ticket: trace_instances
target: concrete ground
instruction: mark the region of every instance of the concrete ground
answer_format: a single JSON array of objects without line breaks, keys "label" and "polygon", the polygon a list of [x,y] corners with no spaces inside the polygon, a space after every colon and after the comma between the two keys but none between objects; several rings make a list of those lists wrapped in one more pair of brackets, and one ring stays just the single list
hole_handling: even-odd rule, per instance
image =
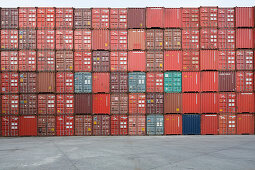
[{"label": "concrete ground", "polygon": [[7,138],[0,138],[0,169],[36,169],[47,169],[62,170],[66,169],[103,170],[131,170],[156,169],[160,170],[179,169],[225,169],[239,169],[255,169],[255,135],[249,136],[153,136],[121,136],[97,137],[29,137]]}]

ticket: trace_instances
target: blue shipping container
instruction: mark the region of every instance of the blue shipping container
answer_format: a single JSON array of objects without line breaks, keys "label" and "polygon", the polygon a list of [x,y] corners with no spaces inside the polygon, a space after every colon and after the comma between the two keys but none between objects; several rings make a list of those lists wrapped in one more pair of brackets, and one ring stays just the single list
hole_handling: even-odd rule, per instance
[{"label": "blue shipping container", "polygon": [[130,73],[129,74],[129,92],[137,93],[141,92],[145,92],[146,90],[146,74],[143,72],[132,72]]},{"label": "blue shipping container", "polygon": [[89,72],[78,72],[74,74],[75,78],[75,92],[78,93],[91,93],[92,91],[92,74]]},{"label": "blue shipping container", "polygon": [[153,115],[147,115],[147,134],[150,135],[163,135],[164,131],[164,119],[163,115],[151,114]]},{"label": "blue shipping container", "polygon": [[200,115],[196,114],[185,114],[182,116],[183,128],[183,134],[186,135],[192,134],[197,135],[201,134],[200,133],[200,127],[201,119]]}]

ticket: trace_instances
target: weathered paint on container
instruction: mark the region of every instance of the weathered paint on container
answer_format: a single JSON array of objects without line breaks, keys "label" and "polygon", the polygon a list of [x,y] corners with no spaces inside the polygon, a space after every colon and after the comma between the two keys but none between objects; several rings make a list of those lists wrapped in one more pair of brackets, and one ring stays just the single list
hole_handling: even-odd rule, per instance
[{"label": "weathered paint on container", "polygon": [[70,115],[61,115],[56,117],[56,135],[59,136],[73,136],[74,134],[74,116]]},{"label": "weathered paint on container", "polygon": [[199,135],[201,130],[201,125],[200,127],[201,122],[201,118],[200,115],[194,114],[186,114],[182,115],[182,125],[183,135]]},{"label": "weathered paint on container", "polygon": [[19,136],[37,136],[37,116],[33,116],[29,115],[31,116],[20,116],[19,119]]},{"label": "weathered paint on container", "polygon": [[145,50],[145,45],[146,37],[145,30],[143,29],[129,29],[128,32],[128,50]]},{"label": "weathered paint on container", "polygon": [[181,71],[182,69],[182,51],[164,51],[164,71],[176,70]]},{"label": "weathered paint on container", "polygon": [[110,11],[108,8],[92,8],[92,28],[97,29],[103,29],[101,28],[105,29],[109,28]]},{"label": "weathered paint on container", "polygon": [[128,116],[126,115],[112,115],[111,118],[111,135],[127,135],[128,133]]},{"label": "weathered paint on container", "polygon": [[163,73],[157,72],[149,72],[147,73],[146,74],[146,91],[149,92],[163,92],[164,90],[163,85],[164,87],[164,78]]},{"label": "weathered paint on container", "polygon": [[110,114],[110,94],[93,94],[92,99],[93,97],[93,113],[98,114]]},{"label": "weathered paint on container", "polygon": [[182,24],[182,28],[191,27],[193,27],[198,28],[199,26],[199,8],[183,8],[181,9],[182,11],[182,20],[181,18]]},{"label": "weathered paint on container", "polygon": [[113,114],[127,114],[128,112],[128,103],[129,99],[128,98],[128,94],[124,93],[114,93],[110,95],[111,99],[111,103],[110,105],[111,109],[110,113]]},{"label": "weathered paint on container", "polygon": [[36,71],[36,51],[31,51],[28,50],[24,51],[19,51],[19,71]]},{"label": "weathered paint on container", "polygon": [[145,135],[146,133],[145,129],[146,127],[146,119],[145,121],[146,117],[143,115],[130,115],[129,118],[129,135]]},{"label": "weathered paint on container", "polygon": [[57,94],[56,97],[56,104],[57,114],[73,114],[74,112],[74,95],[72,94]]},{"label": "weathered paint on container", "polygon": [[75,8],[74,11],[74,28],[77,29],[90,29],[91,27],[91,9],[89,8]]},{"label": "weathered paint on container", "polygon": [[202,114],[201,117],[201,134],[204,135],[217,135],[219,130],[218,125],[218,115],[216,114]]},{"label": "weathered paint on container", "polygon": [[37,51],[37,71],[55,71],[55,51]]},{"label": "weathered paint on container", "polygon": [[169,50],[180,50],[182,47],[182,33],[181,29],[165,29],[164,32],[164,49]]},{"label": "weathered paint on container", "polygon": [[236,48],[240,49],[241,48],[254,48],[254,34],[253,36],[254,31],[253,29],[245,28],[237,28],[236,31]]},{"label": "weathered paint on container", "polygon": [[168,115],[164,115],[164,134],[167,135],[181,135],[182,133],[182,115],[180,114],[166,114]]},{"label": "weathered paint on container", "polygon": [[146,69],[146,52],[144,51],[129,51],[128,54],[128,71],[145,71]]},{"label": "weathered paint on container", "polygon": [[236,133],[236,114],[219,114],[219,134],[222,135],[235,135]]},{"label": "weathered paint on container", "polygon": [[109,72],[110,70],[110,53],[107,51],[93,51],[92,56],[92,70],[95,72]]},{"label": "weathered paint on container", "polygon": [[109,50],[110,48],[110,31],[106,29],[96,29],[92,30],[92,49],[95,50]]},{"label": "weathered paint on container", "polygon": [[1,49],[8,50],[18,50],[18,30],[6,30],[2,29],[1,32]]},{"label": "weathered paint on container", "polygon": [[236,63],[235,65],[236,61],[235,63],[236,57],[236,52],[234,50],[228,51],[230,50],[219,50],[218,66],[218,70],[222,70],[223,72],[223,70],[228,71],[235,70],[236,66],[235,68]]},{"label": "weathered paint on container", "polygon": [[16,51],[1,51],[1,71],[18,71],[18,52]]},{"label": "weathered paint on container", "polygon": [[163,51],[147,51],[146,56],[146,71],[163,71]]},{"label": "weathered paint on container", "polygon": [[254,93],[237,93],[237,113],[253,113],[255,112],[254,99]]},{"label": "weathered paint on container", "polygon": [[2,95],[1,98],[1,109],[2,115],[18,115],[19,113],[19,95]]},{"label": "weathered paint on container", "polygon": [[73,40],[74,42],[73,37],[74,37],[73,34],[73,30],[70,30],[62,29],[60,30],[56,30],[56,49],[59,50],[64,50],[68,49],[72,50],[73,48]]},{"label": "weathered paint on container", "polygon": [[110,135],[110,127],[111,123],[110,120],[110,116],[108,115],[94,115],[93,118],[93,135],[96,136],[106,136]]},{"label": "weathered paint on container", "polygon": [[200,74],[202,73],[198,72],[182,72],[182,92],[199,92],[201,90],[200,87],[201,86],[200,79]]},{"label": "weathered paint on container", "polygon": [[37,79],[37,74],[33,72],[21,72],[19,75],[19,85],[20,93],[36,93],[37,91],[37,84],[36,77]]},{"label": "weathered paint on container", "polygon": [[56,75],[56,93],[73,93],[74,89],[74,76],[72,72],[57,72]]},{"label": "weathered paint on container", "polygon": [[1,121],[2,125],[1,127],[2,131],[2,136],[18,136],[19,134],[19,116],[2,116],[2,123]]},{"label": "weathered paint on container", "polygon": [[183,113],[201,113],[201,107],[200,109],[201,103],[200,105],[201,101],[201,97],[199,93],[183,93],[182,95],[182,99]]},{"label": "weathered paint on container", "polygon": [[217,27],[218,25],[218,7],[200,7],[200,27]]},{"label": "weathered paint on container", "polygon": [[110,81],[111,87],[111,92],[116,93],[120,92],[121,93],[127,93],[128,91],[128,74],[125,72],[114,72],[112,73],[111,74],[111,83]]},{"label": "weathered paint on container", "polygon": [[113,29],[127,29],[127,17],[128,11],[127,13],[127,8],[111,8],[110,11],[110,28]]},{"label": "weathered paint on container", "polygon": [[73,52],[71,51],[56,51],[56,70],[59,71],[72,71],[73,69]]},{"label": "weathered paint on container", "polygon": [[164,97],[163,93],[147,93],[146,98],[146,113],[149,114],[160,114],[164,113]]},{"label": "weathered paint on container", "polygon": [[56,17],[55,15],[56,23],[56,28],[59,29],[59,28],[72,29],[73,27],[74,18],[73,13],[74,15],[73,8],[56,8]]},{"label": "weathered paint on container", "polygon": [[143,72],[130,72],[132,73],[128,73],[129,77],[129,92],[134,93],[145,92],[146,90],[146,74]]},{"label": "weathered paint on container", "polygon": [[51,72],[39,72],[37,76],[37,92],[55,92],[55,73]]},{"label": "weathered paint on container", "polygon": [[36,49],[36,30],[32,29],[20,29],[19,32],[19,49],[27,49],[31,50],[32,49]]},{"label": "weathered paint on container", "polygon": [[219,105],[219,113],[235,113],[236,111],[236,93],[232,92],[226,92],[222,93],[219,93],[219,101],[218,99]]},{"label": "weathered paint on container", "polygon": [[175,93],[182,92],[182,73],[180,72],[174,71],[172,72],[165,72],[164,75],[164,92],[169,93]]},{"label": "weathered paint on container", "polygon": [[92,116],[90,115],[75,115],[75,135],[78,136],[91,136],[92,134]]},{"label": "weathered paint on container", "polygon": [[201,113],[218,113],[219,103],[218,99],[219,101],[218,93],[202,93],[200,94],[201,98]]},{"label": "weathered paint on container", "polygon": [[182,22],[182,13],[181,8],[165,8],[164,15],[164,27],[167,28],[181,28]]},{"label": "weathered paint on container", "polygon": [[146,10],[146,28],[153,28],[157,27],[162,28],[164,27],[164,8],[162,7],[147,7]]},{"label": "weathered paint on container", "polygon": [[127,71],[127,65],[128,53],[125,51],[114,51],[110,52],[110,58],[111,70],[112,72],[123,71]]},{"label": "weathered paint on container", "polygon": [[163,135],[164,133],[164,117],[163,115],[153,114],[151,115],[147,115],[146,127],[147,131],[147,135]]},{"label": "weathered paint on container", "polygon": [[79,72],[92,71],[92,67],[91,56],[92,53],[89,51],[78,51],[74,52],[74,70],[75,72]]},{"label": "weathered paint on container", "polygon": [[234,26],[239,27],[254,27],[254,7],[235,7],[235,19],[236,23],[235,23],[236,25]]},{"label": "weathered paint on container", "polygon": [[221,49],[225,50],[227,49],[234,50],[235,48],[235,42],[236,44],[235,37],[235,29],[233,28],[231,29],[218,29],[218,48]]},{"label": "weathered paint on container", "polygon": [[202,28],[200,31],[200,48],[203,49],[217,49],[218,47],[218,29],[216,28]]},{"label": "weathered paint on container", "polygon": [[39,94],[38,97],[38,114],[41,115],[54,115],[56,112],[56,108],[55,110],[56,106],[56,96],[53,94]]},{"label": "weathered paint on container", "polygon": [[37,11],[37,27],[41,29],[46,29],[44,28],[51,29],[55,28],[55,8],[38,8]]},{"label": "weathered paint on container", "polygon": [[37,128],[38,136],[55,136],[56,130],[56,117],[51,115],[39,115],[38,117]]},{"label": "weathered paint on container", "polygon": [[225,27],[230,28],[235,27],[235,12],[234,8],[218,8],[218,27],[221,28],[227,28]]},{"label": "weathered paint on container", "polygon": [[127,50],[127,46],[128,42],[127,41],[128,39],[127,30],[111,30],[110,33],[110,47],[112,51],[115,50]]},{"label": "weathered paint on container", "polygon": [[236,72],[236,91],[239,92],[253,92],[254,88],[253,90],[254,84],[254,73],[251,71],[240,71]]},{"label": "weathered paint on container", "polygon": [[92,82],[93,86],[92,91],[94,93],[98,93],[102,92],[109,93],[110,91],[110,73],[93,73],[92,76]]},{"label": "weathered paint on container", "polygon": [[218,77],[219,85],[219,91],[235,91],[236,87],[235,72],[225,71],[226,72],[221,71],[217,74],[219,74],[219,79]]},{"label": "weathered paint on container", "polygon": [[196,49],[198,50],[200,46],[199,47],[200,41],[200,33],[199,29],[195,28],[183,28],[182,33],[182,48],[185,49]]},{"label": "weathered paint on container", "polygon": [[1,81],[2,93],[18,93],[19,91],[19,74],[16,72],[5,72],[1,74]]},{"label": "weathered paint on container", "polygon": [[51,50],[55,49],[55,30],[37,30],[37,33],[36,38],[37,44],[36,48],[39,49],[47,50]]},{"label": "weathered paint on container", "polygon": [[201,50],[200,53],[200,70],[218,70],[219,55],[219,51],[217,50]]},{"label": "weathered paint on container", "polygon": [[237,114],[237,134],[239,135],[246,134],[250,134],[250,135],[254,134],[254,114]]},{"label": "weathered paint on container", "polygon": [[253,56],[254,52],[252,50],[246,49],[247,50],[243,49],[245,50],[237,50],[236,53],[236,70],[253,70],[254,61],[254,57]]},{"label": "weathered paint on container", "polygon": [[170,113],[182,113],[182,93],[165,93],[164,96],[164,112],[165,114]]},{"label": "weathered paint on container", "polygon": [[159,29],[147,29],[146,32],[146,49],[149,50],[161,50],[163,49],[164,41],[163,43],[164,39],[164,34],[163,30]]},{"label": "weathered paint on container", "polygon": [[199,64],[200,66],[200,54],[199,56],[200,51],[190,50],[186,50],[182,52],[182,70],[185,71],[199,71],[200,69]]},{"label": "weathered paint on container", "polygon": [[91,30],[85,29],[76,29],[74,32],[74,49],[77,50],[91,50],[92,48],[92,35]]},{"label": "weathered paint on container", "polygon": [[145,28],[146,24],[146,18],[145,20],[146,14],[145,8],[128,8],[128,26],[129,30],[131,28]]},{"label": "weathered paint on container", "polygon": [[2,8],[1,11],[1,28],[8,29],[17,29],[18,27],[19,17],[19,13],[17,8]]},{"label": "weathered paint on container", "polygon": [[202,91],[206,92],[207,91],[218,91],[218,72],[216,71],[203,71],[205,72],[200,72],[200,76],[201,90]]},{"label": "weathered paint on container", "polygon": [[92,112],[92,94],[75,94],[74,99],[74,113],[77,114],[91,114]]},{"label": "weathered paint on container", "polygon": [[140,114],[145,115],[146,113],[146,95],[143,93],[129,93],[129,114],[135,115]]}]

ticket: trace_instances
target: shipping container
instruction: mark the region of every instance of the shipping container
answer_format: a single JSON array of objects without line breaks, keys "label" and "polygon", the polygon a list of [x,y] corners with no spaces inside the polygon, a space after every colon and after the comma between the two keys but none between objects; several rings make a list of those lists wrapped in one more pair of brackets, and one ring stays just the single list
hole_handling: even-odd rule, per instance
[{"label": "shipping container", "polygon": [[254,7],[235,7],[235,17],[236,25],[234,26],[239,27],[254,27]]},{"label": "shipping container", "polygon": [[56,27],[57,29],[61,28],[65,28],[72,29],[73,27],[74,18],[73,13],[73,8],[56,8]]},{"label": "shipping container", "polygon": [[110,70],[110,53],[107,51],[93,51],[92,56],[93,60],[92,58],[93,64],[92,62],[93,71],[96,72],[109,72]]},{"label": "shipping container", "polygon": [[237,113],[253,113],[255,112],[254,99],[254,93],[237,93]]},{"label": "shipping container", "polygon": [[73,136],[74,134],[74,116],[70,115],[61,115],[56,117],[56,135],[59,136]]},{"label": "shipping container", "polygon": [[110,52],[110,58],[111,70],[112,72],[117,71],[127,71],[127,55],[128,55],[126,51],[114,51]]},{"label": "shipping container", "polygon": [[128,98],[128,94],[124,93],[112,93],[110,97],[111,98],[111,102],[110,105],[111,109],[110,113],[113,114],[127,114],[128,112],[128,103],[129,99]]},{"label": "shipping container", "polygon": [[160,114],[164,113],[164,94],[162,93],[147,93],[146,98],[146,106],[147,106],[146,110],[146,114]]},{"label": "shipping container", "polygon": [[216,93],[202,93],[200,94],[201,98],[201,113],[218,113],[219,103],[219,99],[218,95],[220,94]]},{"label": "shipping container", "polygon": [[74,53],[74,71],[77,72],[92,71],[92,67],[91,56],[92,53],[89,51],[77,51],[75,52]]},{"label": "shipping container", "polygon": [[201,50],[200,53],[200,70],[218,70],[219,55],[219,51],[217,50]]},{"label": "shipping container", "polygon": [[235,37],[235,29],[218,29],[218,48],[221,49],[225,50],[227,49],[234,50],[235,48],[235,42],[236,44]]},{"label": "shipping container", "polygon": [[19,95],[1,95],[1,107],[2,115],[18,115],[19,113]]},{"label": "shipping container", "polygon": [[34,29],[20,29],[19,32],[19,49],[30,49],[28,50],[36,49],[36,44],[37,46],[36,39],[36,30]]},{"label": "shipping container", "polygon": [[147,7],[146,10],[146,28],[163,28],[164,26],[164,7]]},{"label": "shipping container", "polygon": [[1,49],[4,50],[18,50],[18,30],[10,29],[12,30],[6,30],[2,29],[1,32]]},{"label": "shipping container", "polygon": [[99,92],[109,93],[110,91],[110,73],[93,73],[92,75],[93,93],[101,93]]},{"label": "shipping container", "polygon": [[111,11],[107,8],[92,8],[92,28],[95,29],[103,29],[101,28],[105,29],[109,28],[110,12]]},{"label": "shipping container", "polygon": [[236,133],[236,114],[220,114],[218,120],[219,118],[219,134],[222,135],[235,135]]},{"label": "shipping container", "polygon": [[19,24],[18,25],[19,19],[19,13],[17,8],[2,8],[1,11],[1,28],[6,29],[17,29]]},{"label": "shipping container", "polygon": [[110,94],[93,94],[93,113],[98,114],[110,114]]},{"label": "shipping container", "polygon": [[[164,71],[176,70],[181,71],[182,69],[182,51],[164,51]],[[148,56],[148,51],[147,54]]]},{"label": "shipping container", "polygon": [[145,30],[143,29],[129,29],[128,32],[128,50],[145,50],[145,46],[146,38]]},{"label": "shipping container", "polygon": [[183,113],[201,113],[201,107],[200,109],[201,103],[200,105],[201,101],[201,97],[199,93],[183,93],[182,96],[182,101]]},{"label": "shipping container", "polygon": [[182,72],[172,71],[174,72],[165,72],[164,75],[164,92],[167,93],[177,93],[182,92]]},{"label": "shipping container", "polygon": [[200,135],[201,128],[200,123],[201,123],[201,119],[200,115],[194,114],[184,114],[186,115],[182,115],[182,125],[183,135]]},{"label": "shipping container", "polygon": [[89,8],[75,8],[74,11],[74,28],[77,29],[90,29],[91,27],[91,9]]},{"label": "shipping container", "polygon": [[111,30],[110,33],[110,49],[113,50],[127,50],[127,46],[128,42],[127,41],[128,39],[127,30]]},{"label": "shipping container", "polygon": [[167,28],[181,28],[182,22],[181,17],[182,19],[182,13],[181,8],[165,8],[164,15],[164,27]]},{"label": "shipping container", "polygon": [[218,115],[216,114],[202,114],[201,117],[201,134],[204,135],[217,135],[219,130],[218,125]]},{"label": "shipping container", "polygon": [[68,50],[68,49],[72,50],[73,48],[73,30],[70,30],[63,29],[59,30],[56,30],[56,49],[59,50]]},{"label": "shipping container", "polygon": [[110,28],[113,29],[127,29],[127,9],[125,8],[111,8],[110,11]]},{"label": "shipping container", "polygon": [[20,72],[19,77],[19,85],[20,93],[36,93],[37,91],[37,87],[36,89],[37,85],[37,74],[34,72]]},{"label": "shipping container", "polygon": [[78,136],[91,136],[92,134],[92,116],[90,115],[75,115],[75,135]]},{"label": "shipping container", "polygon": [[157,72],[150,72],[146,73],[146,92],[163,92],[164,90],[163,85],[164,87],[164,78],[163,73]]},{"label": "shipping container", "polygon": [[227,28],[225,27],[230,28],[235,27],[235,12],[234,8],[218,8],[218,27],[221,28]]},{"label": "shipping container", "polygon": [[252,71],[240,71],[236,72],[236,91],[239,92],[253,92],[254,88],[253,90],[254,84],[254,75]]},{"label": "shipping container", "polygon": [[219,51],[218,62],[218,70],[222,70],[223,72],[223,70],[228,71],[235,70],[235,67],[236,63],[235,65],[236,61],[235,63],[236,57],[236,52],[233,50],[230,51],[226,50],[219,50],[218,53]]},{"label": "shipping container", "polygon": [[162,50],[163,48],[164,38],[163,38],[164,33],[162,29],[147,29],[146,32],[146,49],[149,50]]},{"label": "shipping container", "polygon": [[110,31],[106,29],[97,29],[99,30],[94,29],[93,31],[92,29],[92,49],[95,50],[109,50],[110,48]]},{"label": "shipping container", "polygon": [[111,118],[111,135],[127,135],[128,133],[128,116],[126,115],[112,115]]},{"label": "shipping container", "polygon": [[19,105],[20,103],[19,110],[19,114],[22,115],[36,115],[38,113],[37,104],[37,95],[35,94],[21,94],[19,97]]},{"label": "shipping container", "polygon": [[1,51],[1,71],[18,71],[18,52],[16,51]]},{"label": "shipping container", "polygon": [[146,69],[146,52],[144,51],[129,51],[128,54],[128,71],[145,71]]},{"label": "shipping container", "polygon": [[189,28],[183,28],[182,33],[182,48],[185,49],[199,49],[200,39],[200,33],[199,29]]},{"label": "shipping container", "polygon": [[71,72],[59,72],[57,73],[56,74],[56,93],[73,93],[74,91],[74,74]]},{"label": "shipping container", "polygon": [[253,29],[245,28],[237,28],[236,31],[236,48],[240,49],[241,48],[254,48],[254,34],[253,36],[254,31]]},{"label": "shipping container", "polygon": [[48,28],[46,29],[51,29],[55,28],[55,8],[37,8],[37,28],[41,29],[44,28],[42,29]]},{"label": "shipping container", "polygon": [[163,135],[164,133],[164,119],[163,115],[151,114],[153,115],[147,115],[146,127],[147,131],[147,135]]},{"label": "shipping container", "polygon": [[169,50],[180,50],[182,47],[182,33],[181,29],[165,29],[164,32],[164,49]]},{"label": "shipping container", "polygon": [[20,116],[19,121],[19,136],[37,136],[37,116],[33,116],[29,115],[31,116]]},{"label": "shipping container", "polygon": [[27,50],[25,51],[19,51],[19,71],[36,71],[36,59],[37,61],[36,56],[36,51],[33,51]]},{"label": "shipping container", "polygon": [[222,93],[219,93],[219,101],[218,99],[219,105],[219,113],[235,113],[236,111],[236,93],[232,92],[226,92]]},{"label": "shipping container", "polygon": [[74,79],[75,87],[74,89],[75,93],[91,93],[92,91],[92,74],[89,72],[75,72],[74,75]]},{"label": "shipping container", "polygon": [[144,8],[128,8],[128,26],[129,30],[131,28],[145,28],[146,24],[146,9]]},{"label": "shipping container", "polygon": [[182,20],[181,18],[182,23],[182,27],[184,28],[191,27],[198,28],[199,26],[199,8],[181,8],[182,12]]},{"label": "shipping container", "polygon": [[2,116],[2,128],[1,126],[2,132],[2,136],[18,136],[19,134],[19,117],[17,116]]},{"label": "shipping container", "polygon": [[123,93],[127,93],[128,91],[128,74],[125,72],[114,72],[110,74],[111,78],[111,83],[110,81],[111,87],[111,92],[117,93],[119,92]]},{"label": "shipping container", "polygon": [[129,114],[135,115],[140,114],[145,115],[146,113],[146,94],[144,93],[129,93]]},{"label": "shipping container", "polygon": [[190,50],[186,50],[182,52],[182,70],[185,71],[199,71],[200,69],[199,64],[200,66],[200,51]]},{"label": "shipping container", "polygon": [[208,91],[218,91],[218,72],[216,71],[203,71],[205,72],[200,72],[201,77],[200,78],[201,87],[201,91],[205,92]]},{"label": "shipping container", "polygon": [[239,70],[253,70],[254,60],[253,53],[255,53],[251,50],[237,50],[236,53],[236,69]]},{"label": "shipping container", "polygon": [[71,51],[57,51],[56,54],[56,71],[72,71],[73,69],[73,52]]},{"label": "shipping container", "polygon": [[38,97],[38,114],[41,115],[52,115],[56,114],[56,108],[55,110],[56,106],[56,96],[53,94],[39,94]]},{"label": "shipping container", "polygon": [[182,92],[199,92],[201,90],[200,75],[201,75],[200,72],[182,72]]},{"label": "shipping container", "polygon": [[38,49],[47,50],[51,50],[55,49],[55,30],[45,30],[41,29],[43,30],[37,30],[37,44],[36,48]]},{"label": "shipping container", "polygon": [[19,91],[19,74],[16,72],[6,72],[1,74],[1,81],[2,93],[18,93]]},{"label": "shipping container", "polygon": [[218,25],[218,7],[200,7],[200,27],[217,27]]},{"label": "shipping container", "polygon": [[237,133],[238,135],[247,134],[253,135],[254,133],[254,114],[237,114]]},{"label": "shipping container", "polygon": [[129,118],[129,135],[145,135],[146,133],[145,129],[146,127],[146,122],[145,118],[146,119],[144,115],[130,115]]},{"label": "shipping container", "polygon": [[92,112],[92,94],[75,94],[74,103],[74,113],[77,114],[91,114]]},{"label": "shipping container", "polygon": [[203,49],[217,49],[218,47],[218,29],[216,28],[202,28],[200,31],[200,48]]},{"label": "shipping container", "polygon": [[55,136],[56,129],[55,124],[56,124],[56,120],[55,116],[49,115],[39,115],[38,117],[37,128],[38,136]]},{"label": "shipping container", "polygon": [[55,73],[51,72],[39,72],[37,75],[37,92],[55,92]]},{"label": "shipping container", "polygon": [[219,77],[218,79],[219,83],[219,91],[235,91],[236,87],[235,72],[225,71],[226,72],[222,71],[221,71],[218,73]]},{"label": "shipping container", "polygon": [[147,51],[146,56],[146,71],[163,71],[163,51]]},{"label": "shipping container", "polygon": [[182,133],[182,115],[180,114],[166,114],[168,115],[164,115],[164,134],[167,135],[181,135]]},{"label": "shipping container", "polygon": [[93,135],[96,136],[106,136],[110,135],[110,130],[111,130],[110,126],[111,124],[110,120],[110,116],[108,115],[94,115],[93,118]]},{"label": "shipping container", "polygon": [[143,72],[129,72],[131,73],[127,73],[129,74],[129,79],[128,77],[129,83],[129,92],[134,93],[145,92],[146,90],[146,74]]},{"label": "shipping container", "polygon": [[91,48],[92,41],[91,43],[92,39],[92,35],[91,30],[85,29],[76,29],[74,32],[74,49],[77,50],[91,50],[92,46]]},{"label": "shipping container", "polygon": [[55,71],[55,51],[37,51],[37,71]]},{"label": "shipping container", "polygon": [[74,112],[74,95],[72,94],[57,94],[56,97],[56,104],[57,114],[73,114]]},{"label": "shipping container", "polygon": [[164,112],[165,114],[170,113],[182,113],[182,108],[183,110],[182,103],[182,93],[165,93],[164,96]]}]

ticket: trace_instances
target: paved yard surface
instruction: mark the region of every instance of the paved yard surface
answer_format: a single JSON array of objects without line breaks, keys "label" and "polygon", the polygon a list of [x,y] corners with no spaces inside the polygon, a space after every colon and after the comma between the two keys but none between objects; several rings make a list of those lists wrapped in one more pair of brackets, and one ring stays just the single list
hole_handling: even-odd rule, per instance
[{"label": "paved yard surface", "polygon": [[255,136],[153,136],[134,136],[114,137],[110,136],[108,137],[38,137],[0,138],[0,169],[36,169],[52,169],[56,170],[73,169],[92,170],[96,169],[103,170],[107,169],[112,170],[129,170],[158,169],[162,170],[177,169],[225,169],[246,169],[255,169]]}]

